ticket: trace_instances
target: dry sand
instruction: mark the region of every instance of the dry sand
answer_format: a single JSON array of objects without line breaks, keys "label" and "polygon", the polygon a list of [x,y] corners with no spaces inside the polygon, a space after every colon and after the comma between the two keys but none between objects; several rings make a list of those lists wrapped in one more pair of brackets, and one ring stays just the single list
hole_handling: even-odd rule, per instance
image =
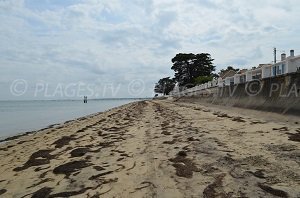
[{"label": "dry sand", "polygon": [[184,102],[166,101],[146,101],[133,103],[119,107],[103,113],[96,114],[44,129],[39,132],[20,137],[0,145],[1,166],[0,171],[0,197],[139,197],[168,197],[172,198],[183,197],[300,197],[300,126],[298,122],[281,115],[261,113],[239,109],[229,109]]}]

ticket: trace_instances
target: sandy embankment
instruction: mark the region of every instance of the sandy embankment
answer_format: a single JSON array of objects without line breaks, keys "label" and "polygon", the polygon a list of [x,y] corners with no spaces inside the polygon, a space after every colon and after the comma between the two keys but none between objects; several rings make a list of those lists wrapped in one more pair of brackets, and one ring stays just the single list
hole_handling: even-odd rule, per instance
[{"label": "sandy embankment", "polygon": [[7,197],[156,197],[275,197],[300,197],[300,171],[299,167],[300,157],[300,126],[298,122],[294,121],[285,122],[286,117],[278,115],[266,117],[265,113],[247,114],[245,109],[242,115],[234,111],[181,102],[174,103],[167,101],[148,101],[133,103],[102,113],[69,122],[59,126],[55,126],[36,133],[13,140],[0,146],[1,165],[0,170],[0,197]]}]

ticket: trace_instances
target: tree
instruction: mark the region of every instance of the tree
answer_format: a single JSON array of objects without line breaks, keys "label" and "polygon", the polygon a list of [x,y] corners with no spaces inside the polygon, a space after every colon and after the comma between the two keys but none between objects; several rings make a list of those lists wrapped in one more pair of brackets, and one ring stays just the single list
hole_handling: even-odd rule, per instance
[{"label": "tree", "polygon": [[177,83],[178,81],[179,86],[193,87],[195,84],[195,78],[199,77],[200,76],[211,76],[213,71],[215,70],[215,67],[212,62],[213,60],[210,55],[211,54],[206,53],[196,54],[191,53],[187,54],[183,53],[178,53],[172,60],[173,66],[170,68],[175,71],[175,79]]},{"label": "tree", "polygon": [[171,77],[165,77],[167,78],[163,78],[158,81],[158,83],[156,83],[154,90],[155,93],[161,93],[165,95],[167,95],[174,89],[175,85],[175,80],[170,78]]},{"label": "tree", "polygon": [[195,79],[194,81],[196,85],[203,84],[205,83],[213,80],[213,76],[200,76],[196,78]]},{"label": "tree", "polygon": [[220,70],[220,73],[223,74],[229,71],[235,71],[236,72],[240,70],[238,69],[234,69],[233,66],[229,66],[225,69]]}]

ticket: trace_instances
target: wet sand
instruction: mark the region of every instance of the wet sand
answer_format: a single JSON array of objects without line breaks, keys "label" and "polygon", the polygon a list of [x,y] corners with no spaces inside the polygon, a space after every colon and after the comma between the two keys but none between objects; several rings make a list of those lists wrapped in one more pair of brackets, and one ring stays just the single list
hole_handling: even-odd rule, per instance
[{"label": "wet sand", "polygon": [[96,114],[44,129],[37,133],[32,133],[18,137],[0,145],[0,197],[154,197],[294,197],[300,197],[300,125],[295,118],[288,119],[284,115],[269,114],[241,109],[229,109],[177,101],[160,100],[162,101],[145,101],[128,104],[103,113]]}]

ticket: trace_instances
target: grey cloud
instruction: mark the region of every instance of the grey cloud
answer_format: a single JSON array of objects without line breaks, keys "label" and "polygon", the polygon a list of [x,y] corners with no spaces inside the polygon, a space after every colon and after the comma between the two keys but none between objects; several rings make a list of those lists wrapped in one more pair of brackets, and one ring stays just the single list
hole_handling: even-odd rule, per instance
[{"label": "grey cloud", "polygon": [[161,11],[163,12],[159,12],[157,16],[157,20],[156,24],[153,25],[163,29],[168,27],[171,23],[175,21],[177,17],[177,13],[174,11]]},{"label": "grey cloud", "polygon": [[[0,92],[6,84],[17,78],[29,79],[33,81],[44,80],[55,85],[58,82],[75,82],[96,83],[128,84],[132,80],[139,78],[144,79],[147,89],[143,96],[152,96],[153,85],[159,78],[173,75],[171,58],[180,52],[192,52],[196,53],[209,52],[215,60],[218,69],[231,65],[250,67],[262,62],[267,62],[271,60],[272,47],[277,45],[279,49],[286,50],[293,48],[297,49],[300,41],[298,35],[299,27],[295,25],[300,16],[299,12],[300,4],[291,1],[269,0],[263,2],[259,0],[247,1],[231,0],[230,2],[223,0],[198,0],[188,1],[178,0],[172,1],[164,0],[130,1],[110,0],[60,1],[27,1],[18,0],[14,1],[0,1],[0,57],[1,81]],[[126,97],[126,90],[120,94]],[[274,10],[279,12],[267,13]]]},{"label": "grey cloud", "polygon": [[217,9],[218,7],[216,3],[214,1],[210,0],[195,0],[194,2],[201,5],[201,6],[205,6],[205,7],[213,9]]}]

